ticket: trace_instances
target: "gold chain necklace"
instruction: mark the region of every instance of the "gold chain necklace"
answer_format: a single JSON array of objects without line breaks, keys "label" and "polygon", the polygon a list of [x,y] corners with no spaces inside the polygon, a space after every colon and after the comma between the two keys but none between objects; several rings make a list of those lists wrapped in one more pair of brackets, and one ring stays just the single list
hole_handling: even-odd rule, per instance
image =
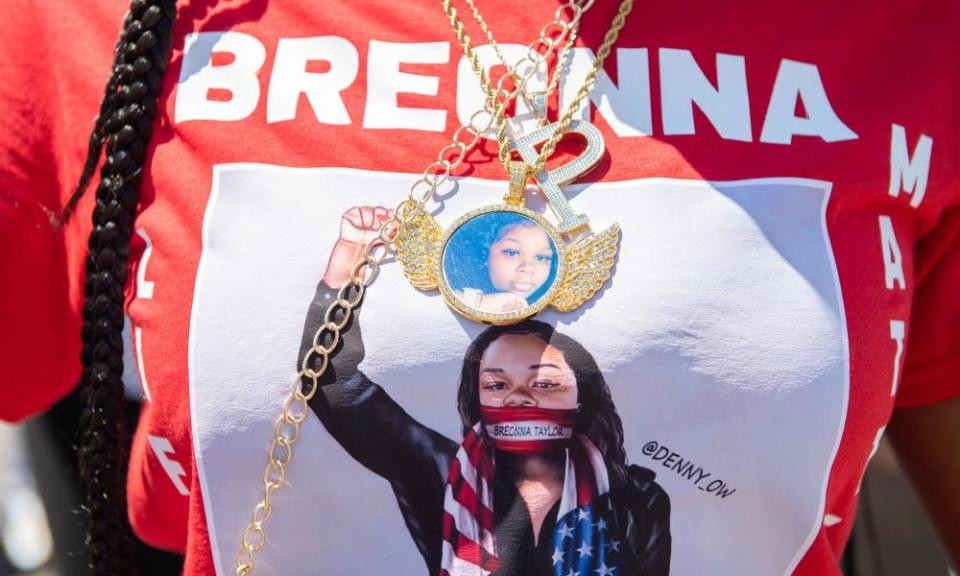
[{"label": "gold chain necklace", "polygon": [[[461,47],[494,110],[500,161],[509,175],[510,185],[502,204],[487,206],[462,215],[445,231],[427,210],[417,210],[395,243],[398,261],[411,284],[422,291],[439,290],[449,307],[474,321],[498,324],[516,323],[550,306],[562,312],[574,310],[591,298],[609,278],[619,244],[619,228],[615,224],[599,234],[591,234],[569,245],[564,237],[576,231],[580,233],[589,221],[586,215],[575,213],[560,187],[593,168],[604,154],[603,136],[591,123],[572,120],[591,89],[632,8],[633,0],[622,0],[591,67],[577,93],[557,123],[543,126],[511,143],[507,137],[506,105],[525,83],[525,73],[512,68],[494,85],[481,63],[451,0],[440,1]],[[567,131],[577,132],[587,140],[587,149],[576,160],[553,170],[545,170],[546,163]],[[526,185],[533,176],[559,221],[558,227],[525,206]],[[507,88],[507,81],[515,82],[512,89]],[[508,248],[501,242],[513,242]]]},{"label": "gold chain necklace", "polygon": [[[430,214],[424,207],[459,166],[511,100],[517,96],[524,80],[513,90],[506,90],[503,79],[493,91],[484,75],[480,78],[488,97],[484,109],[476,112],[453,133],[452,143],[442,148],[437,157],[411,186],[405,199],[401,201],[380,228],[377,236],[365,246],[363,255],[351,268],[349,282],[342,286],[325,312],[322,325],[318,328],[295,376],[273,430],[273,438],[267,453],[267,464],[261,477],[263,493],[241,535],[241,545],[235,564],[236,576],[249,576],[254,570],[256,554],[267,544],[265,524],[274,512],[272,499],[275,492],[286,485],[286,475],[293,458],[293,449],[300,436],[302,424],[310,413],[309,402],[319,390],[319,379],[329,367],[329,361],[351,316],[362,300],[366,289],[374,280],[391,250],[395,250],[406,275],[416,287],[419,273],[423,278],[436,274],[436,268],[430,268],[421,260],[401,260],[401,254],[409,258],[410,248],[425,231],[422,222]],[[543,47],[545,56],[557,48],[546,31],[551,26],[562,28],[569,25],[563,18],[563,7],[575,4],[582,13],[581,3],[573,0],[557,9],[554,21],[547,25],[522,59],[509,73],[515,80],[532,77],[541,59],[531,55]],[[606,251],[605,259],[612,263],[619,232],[615,224],[611,229],[616,233],[610,254],[609,229],[607,242],[590,245],[591,252]],[[570,251],[569,268],[596,258],[580,249]],[[610,41],[610,31],[599,53],[605,58],[622,25],[622,20]],[[596,76],[596,65],[581,91],[585,95]],[[471,48],[474,72],[484,72]],[[503,151],[506,135],[505,128],[498,131],[498,140]],[[458,39],[466,38],[469,49],[469,37],[463,33],[461,23]],[[570,108],[575,111],[583,97],[579,97]],[[526,63],[531,64],[522,72],[516,72]],[[629,12],[621,7],[619,18]],[[450,2],[444,0],[445,12]],[[632,0],[625,0],[624,4],[632,4]],[[588,6],[593,0],[583,3]],[[537,215],[548,226],[546,220]]]},{"label": "gold chain necklace", "polygon": [[[464,53],[468,59],[488,98],[495,106],[495,119],[498,128],[499,158],[506,171],[511,174],[510,157],[511,149],[507,141],[505,111],[508,100],[497,97],[503,93],[505,83],[510,79],[518,82],[515,91],[519,91],[529,76],[523,77],[518,72],[509,70],[498,82],[496,88],[491,82],[471,44],[470,36],[465,32],[463,24],[451,4],[453,0],[441,0],[442,5]],[[557,144],[568,129],[575,113],[592,88],[598,74],[618,37],[633,6],[633,0],[622,0],[619,9],[610,26],[599,49],[595,60],[575,97],[562,116],[549,140],[543,147],[536,160],[528,167],[531,174],[538,172],[545,166],[547,160],[554,152]]]},{"label": "gold chain necklace", "polygon": [[[542,124],[547,123],[546,106],[548,97],[557,87],[569,60],[570,49],[576,42],[583,13],[591,7],[594,0],[585,0],[582,5],[572,0],[557,8],[555,12],[555,20],[541,30],[540,39],[534,43],[543,42],[547,47],[547,53],[540,55],[545,63],[559,45],[563,45],[557,54],[557,65],[545,89],[537,92],[530,92],[525,85],[521,85],[521,91]],[[510,72],[514,72],[514,68],[510,65],[475,3],[475,0],[465,0],[470,8],[473,17],[487,38],[501,64]],[[565,26],[555,24],[559,19],[558,14],[570,9],[571,15]],[[528,54],[532,48],[528,45]]]}]

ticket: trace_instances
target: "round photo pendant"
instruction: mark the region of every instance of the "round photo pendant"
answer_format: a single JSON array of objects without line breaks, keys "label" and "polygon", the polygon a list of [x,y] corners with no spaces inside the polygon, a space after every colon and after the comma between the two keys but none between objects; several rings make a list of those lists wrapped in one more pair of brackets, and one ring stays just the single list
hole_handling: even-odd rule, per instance
[{"label": "round photo pendant", "polygon": [[438,274],[440,289],[446,301],[453,309],[472,320],[494,324],[511,324],[532,316],[547,306],[560,284],[564,269],[564,243],[558,230],[540,214],[519,206],[497,205],[474,210],[460,217],[446,232],[443,242]]}]

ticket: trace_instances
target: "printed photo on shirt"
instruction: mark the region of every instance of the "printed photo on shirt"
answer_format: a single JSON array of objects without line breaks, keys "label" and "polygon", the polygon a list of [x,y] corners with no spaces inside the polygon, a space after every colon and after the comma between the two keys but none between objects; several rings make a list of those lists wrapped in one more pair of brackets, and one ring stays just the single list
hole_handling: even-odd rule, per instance
[{"label": "printed photo on shirt", "polygon": [[[792,573],[823,524],[823,486],[844,421],[846,389],[840,296],[823,221],[829,184],[790,177],[728,182],[656,179],[594,184],[575,190],[574,201],[596,230],[618,224],[622,232],[620,253],[608,285],[575,313],[545,312],[512,327],[492,327],[463,318],[437,292],[425,293],[412,286],[393,256],[386,259],[342,336],[305,418],[285,487],[271,499],[270,540],[258,558],[269,571],[288,573],[371,574],[490,574],[495,575]],[[371,236],[375,236],[409,175],[329,168],[304,169],[257,165],[219,167],[206,217],[190,337],[190,401],[199,479],[217,574],[231,574],[239,537],[250,511],[238,504],[261,496],[265,451],[302,355]],[[503,182],[465,177],[433,217],[453,237],[457,220],[502,198]],[[512,231],[499,223],[468,241],[464,254],[489,262],[491,247]],[[534,477],[518,465],[532,460],[545,464]],[[480,291],[490,273],[462,284]],[[533,204],[530,209],[550,221],[549,207]],[[799,519],[783,524],[784,513]]]}]

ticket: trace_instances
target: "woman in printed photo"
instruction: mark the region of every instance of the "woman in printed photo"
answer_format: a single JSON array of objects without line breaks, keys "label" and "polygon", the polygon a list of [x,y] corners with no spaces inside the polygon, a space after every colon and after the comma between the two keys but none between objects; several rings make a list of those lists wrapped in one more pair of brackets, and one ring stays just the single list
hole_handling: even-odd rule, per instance
[{"label": "woman in printed photo", "polygon": [[[602,373],[590,353],[578,342],[537,320],[486,329],[475,338],[464,355],[457,400],[463,438],[452,440],[416,421],[381,388],[357,368],[365,353],[359,323],[353,318],[310,406],[327,430],[355,460],[390,482],[406,525],[431,574],[464,575],[482,573],[523,576],[582,574],[662,575],[670,572],[670,500],[649,469],[627,464],[621,420]],[[327,305],[349,276],[348,254],[356,249],[355,241],[387,216],[383,208],[359,207],[345,213],[339,238],[306,319],[301,356],[308,350]]]}]

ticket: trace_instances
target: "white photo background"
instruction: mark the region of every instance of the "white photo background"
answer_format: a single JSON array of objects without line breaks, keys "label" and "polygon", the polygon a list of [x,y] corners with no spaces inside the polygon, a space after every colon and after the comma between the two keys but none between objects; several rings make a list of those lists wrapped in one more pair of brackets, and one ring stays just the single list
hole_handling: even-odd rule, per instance
[{"label": "white photo background", "polygon": [[[622,231],[620,255],[611,281],[595,300],[567,316],[548,312],[537,316],[585,345],[601,367],[623,421],[629,462],[651,468],[671,499],[672,575],[786,573],[796,565],[820,526],[827,477],[843,427],[848,389],[845,331],[838,284],[823,215],[830,185],[817,181],[785,178],[716,183],[686,180],[650,179],[570,187],[573,206],[590,217],[595,232],[619,221]],[[231,575],[242,529],[263,492],[261,478],[274,422],[293,377],[305,314],[337,236],[341,214],[355,205],[396,205],[413,176],[342,169],[300,169],[243,164],[218,166],[204,223],[203,248],[191,320],[190,387],[193,432],[206,514],[219,575]],[[388,565],[397,574],[425,574],[426,568],[407,531],[389,485],[350,458],[311,414],[305,423],[285,487],[274,496],[274,514],[267,523],[268,543],[256,560],[266,574],[371,574]],[[386,265],[368,293],[360,315],[367,355],[360,368],[417,420],[458,442],[461,438],[455,398],[464,350],[483,327],[457,316],[435,292],[427,295],[409,286],[396,262]],[[446,200],[436,219],[445,227],[466,211],[499,202],[507,183],[467,178]]]}]

